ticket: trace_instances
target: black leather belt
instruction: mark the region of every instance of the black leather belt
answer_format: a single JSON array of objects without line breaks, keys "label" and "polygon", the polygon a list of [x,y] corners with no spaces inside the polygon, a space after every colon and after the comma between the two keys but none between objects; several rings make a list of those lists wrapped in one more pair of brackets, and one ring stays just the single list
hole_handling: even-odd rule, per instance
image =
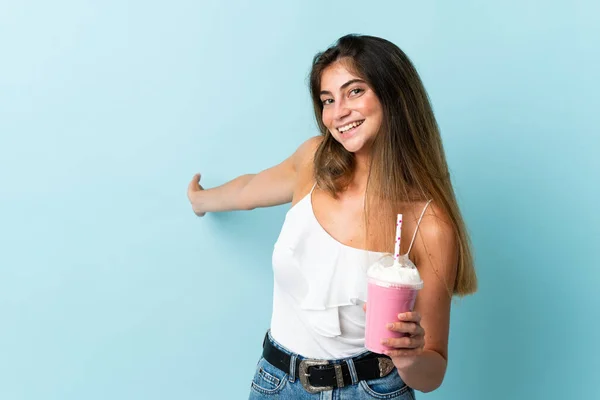
[{"label": "black leather belt", "polygon": [[[340,388],[352,384],[352,378],[348,365],[345,361],[338,364],[331,364],[328,360],[308,359],[296,359],[295,368],[296,373],[303,387],[310,393],[316,393],[336,388]],[[379,354],[371,353],[369,354],[352,360],[357,374],[358,381],[373,379],[386,376],[393,370],[394,366],[392,361],[389,357]],[[270,341],[266,335],[263,344],[263,357],[271,364],[286,373],[292,376],[291,365],[291,356],[274,346]]]}]

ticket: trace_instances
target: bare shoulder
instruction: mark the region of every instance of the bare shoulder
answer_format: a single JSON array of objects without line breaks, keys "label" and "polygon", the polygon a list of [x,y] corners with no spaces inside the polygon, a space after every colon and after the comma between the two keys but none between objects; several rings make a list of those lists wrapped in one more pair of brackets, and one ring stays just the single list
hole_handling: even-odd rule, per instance
[{"label": "bare shoulder", "polygon": [[431,202],[425,212],[419,229],[426,236],[436,237],[440,236],[447,237],[454,237],[454,227],[450,216],[440,207],[435,202]]},{"label": "bare shoulder", "polygon": [[316,151],[323,139],[323,136],[314,136],[305,141],[299,146],[294,155],[295,164],[297,168],[301,169],[307,165],[311,165]]},{"label": "bare shoulder", "polygon": [[316,151],[323,139],[322,136],[316,136],[308,139],[299,146],[294,155],[294,165],[297,172],[299,181],[306,183],[307,180],[312,181],[313,173],[313,162]]},{"label": "bare shoulder", "polygon": [[422,219],[414,245],[415,261],[420,268],[432,268],[439,273],[446,276],[446,280],[453,281],[457,266],[458,256],[458,242],[454,225],[450,216],[437,205],[432,202],[427,209]]},{"label": "bare shoulder", "polygon": [[301,144],[293,155],[294,162],[294,166],[296,173],[296,181],[294,187],[294,194],[292,203],[294,204],[308,193],[314,183],[313,165],[314,157],[317,149],[322,141],[322,136],[316,136],[310,138]]}]

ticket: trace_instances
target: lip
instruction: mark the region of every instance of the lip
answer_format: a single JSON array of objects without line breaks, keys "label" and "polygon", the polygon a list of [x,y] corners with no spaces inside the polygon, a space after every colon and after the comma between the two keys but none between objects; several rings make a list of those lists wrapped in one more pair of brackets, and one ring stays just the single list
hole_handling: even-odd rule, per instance
[{"label": "lip", "polygon": [[343,133],[338,132],[341,136],[341,138],[346,139],[347,139],[353,136],[359,129],[363,124],[359,125],[359,126],[352,128],[349,130]]},{"label": "lip", "polygon": [[340,134],[342,132],[339,132],[339,128],[343,127],[356,122],[363,122],[366,120],[364,119],[362,120],[356,120],[345,123],[335,127],[336,131],[337,129]]}]

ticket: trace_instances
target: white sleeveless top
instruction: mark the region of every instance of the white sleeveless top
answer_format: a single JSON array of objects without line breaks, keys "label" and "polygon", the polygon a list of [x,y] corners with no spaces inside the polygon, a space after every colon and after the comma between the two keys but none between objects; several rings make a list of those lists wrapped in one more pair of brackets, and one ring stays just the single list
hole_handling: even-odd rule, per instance
[{"label": "white sleeveless top", "polygon": [[[367,268],[386,253],[367,251],[342,244],[327,233],[316,219],[312,206],[313,187],[310,192],[287,212],[280,234],[275,244],[272,259],[274,278],[273,309],[271,323],[271,334],[275,340],[293,352],[309,358],[334,359],[349,357],[364,351],[365,327],[365,314],[361,302],[366,302]],[[423,210],[408,251],[412,248],[419,225],[430,200]]]}]

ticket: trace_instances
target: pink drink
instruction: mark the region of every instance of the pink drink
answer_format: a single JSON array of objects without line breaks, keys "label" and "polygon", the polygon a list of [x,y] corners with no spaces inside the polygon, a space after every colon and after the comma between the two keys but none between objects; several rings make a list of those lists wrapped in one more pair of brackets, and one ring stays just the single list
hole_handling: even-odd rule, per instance
[{"label": "pink drink", "polygon": [[386,325],[391,322],[399,321],[398,314],[405,312],[412,311],[418,291],[423,286],[415,265],[406,257],[400,256],[398,260],[392,263],[389,258],[384,258],[370,268],[368,274],[367,308],[366,317],[365,348],[373,352],[382,354],[391,348],[380,343],[382,338],[398,338],[406,335],[389,330]]},{"label": "pink drink", "polygon": [[368,285],[365,346],[369,350],[373,352],[383,354],[385,350],[392,349],[380,343],[382,338],[398,338],[405,335],[390,330],[385,326],[389,323],[398,321],[398,314],[404,312],[411,311],[414,306],[417,290],[411,288],[401,287],[384,287],[370,281]]}]

